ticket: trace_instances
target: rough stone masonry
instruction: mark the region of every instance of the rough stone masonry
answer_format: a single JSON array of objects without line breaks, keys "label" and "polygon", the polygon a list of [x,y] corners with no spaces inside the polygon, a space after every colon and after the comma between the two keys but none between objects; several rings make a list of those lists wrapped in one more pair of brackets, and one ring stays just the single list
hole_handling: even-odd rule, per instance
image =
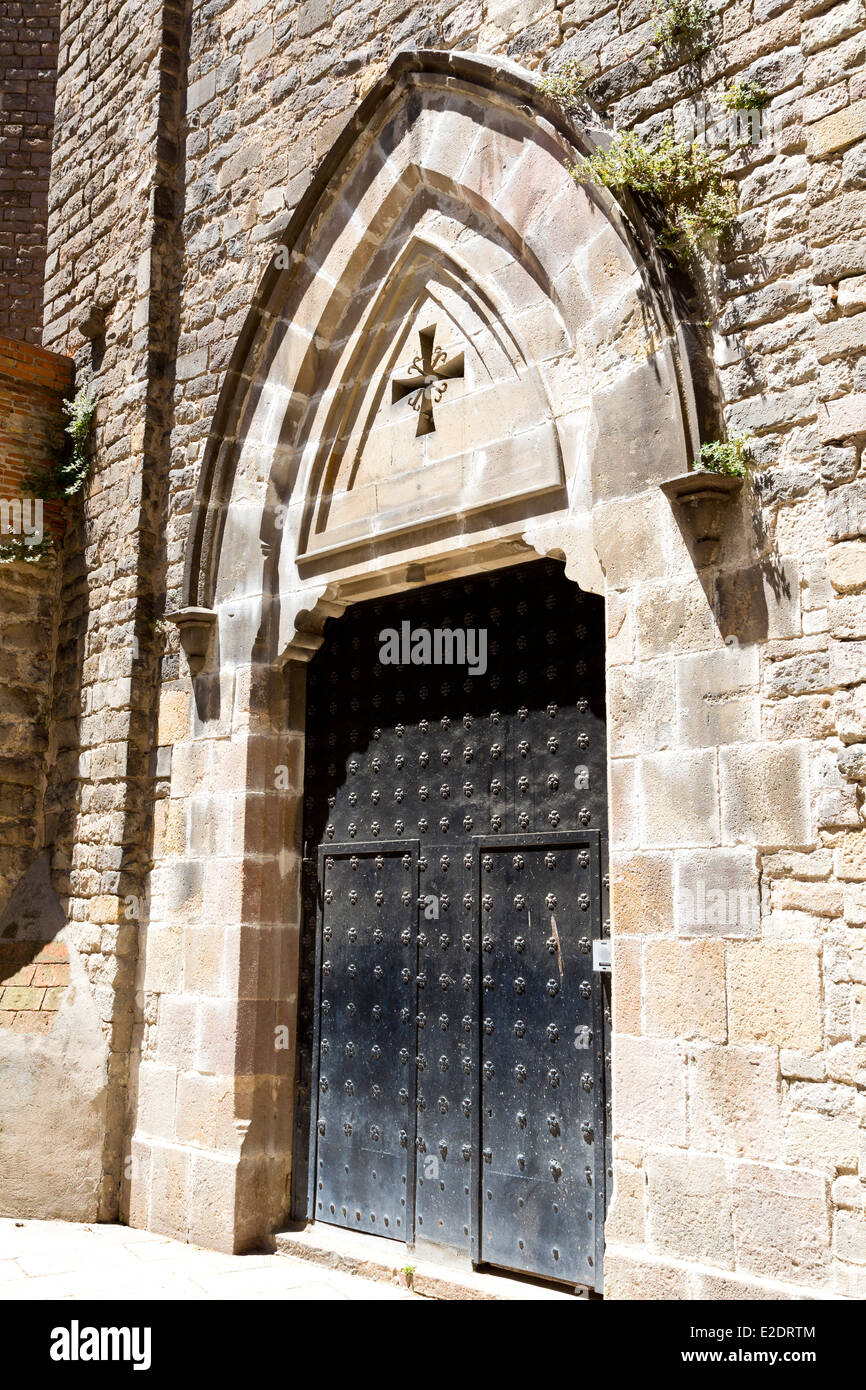
[{"label": "rough stone masonry", "polygon": [[[612,1197],[606,1228],[605,1291],[610,1298],[864,1297],[866,1289],[866,480],[860,463],[866,424],[866,30],[862,0],[711,0],[712,49],[700,62],[658,61],[651,0],[429,0],[305,0],[66,0],[54,71],[51,21],[30,41],[8,5],[19,130],[2,159],[17,231],[3,240],[5,333],[31,339],[45,96],[55,81],[41,347],[93,371],[99,402],[87,496],[70,504],[56,568],[26,585],[17,566],[0,574],[4,614],[28,602],[53,645],[45,676],[45,765],[30,796],[35,830],[5,859],[0,938],[37,944],[14,959],[28,983],[4,983],[0,1023],[44,969],[68,969],[52,1028],[0,1027],[0,1210],[11,1215],[117,1220],[226,1250],[244,1249],[280,1227],[289,1215],[295,1059],[269,1041],[297,1012],[305,668],[327,621],[355,600],[541,553],[606,602],[613,964]],[[360,314],[394,285],[395,266],[418,290],[493,303],[529,389],[491,397],[461,439],[503,461],[495,479],[434,456],[431,434],[400,476],[382,428],[372,429],[358,488],[339,480],[342,523],[321,502],[340,467],[333,439],[355,437],[341,396],[375,337]],[[663,259],[640,209],[578,190],[563,164],[619,130],[688,136],[700,103],[715,113],[735,77],[767,89],[766,138],[731,147],[725,164],[739,191],[738,226],[690,285]],[[700,442],[729,431],[750,435],[756,475],[729,510],[719,557],[704,566],[659,484],[689,470]],[[591,104],[570,116],[536,90],[545,71],[568,57],[592,70]],[[545,489],[509,445],[518,428],[536,430]],[[396,288],[391,321],[394,332],[412,319]],[[442,529],[441,513],[464,519],[457,541]],[[274,793],[273,768],[288,768],[289,792]]]}]

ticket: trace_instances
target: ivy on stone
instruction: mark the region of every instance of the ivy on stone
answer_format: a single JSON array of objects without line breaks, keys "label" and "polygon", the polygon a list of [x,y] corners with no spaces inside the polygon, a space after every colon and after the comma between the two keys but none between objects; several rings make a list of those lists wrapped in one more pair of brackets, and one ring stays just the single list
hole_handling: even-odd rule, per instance
[{"label": "ivy on stone", "polygon": [[67,499],[80,491],[89,477],[92,458],[88,445],[98,402],[89,373],[84,371],[82,384],[71,400],[63,399],[62,406],[68,420],[65,431],[71,440],[71,445],[62,458],[49,468],[28,480],[28,489],[45,499]]},{"label": "ivy on stone", "polygon": [[737,217],[738,201],[735,186],[722,175],[722,157],[699,142],[677,143],[671,131],[666,131],[652,148],[631,131],[624,131],[615,136],[609,148],[567,167],[577,182],[593,182],[618,192],[625,189],[651,200],[661,212],[664,224],[658,241],[680,259],[685,259],[723,236]]},{"label": "ivy on stone", "polygon": [[698,456],[695,460],[695,468],[700,471],[707,471],[731,477],[745,477],[752,462],[752,458],[747,438],[740,436],[733,436],[727,441],[710,441],[702,444]]},{"label": "ivy on stone", "polygon": [[546,96],[558,104],[567,113],[577,111],[583,104],[588,86],[594,76],[584,65],[574,59],[566,59],[547,72],[538,83],[539,90]]},{"label": "ivy on stone", "polygon": [[722,102],[728,110],[761,110],[770,102],[771,98],[770,94],[756,83],[746,80],[737,80],[732,83],[722,96]]},{"label": "ivy on stone", "polygon": [[704,0],[655,0],[654,8],[655,22],[652,38],[652,42],[661,57],[670,60],[680,58],[697,59],[708,53],[710,46],[710,14]]}]

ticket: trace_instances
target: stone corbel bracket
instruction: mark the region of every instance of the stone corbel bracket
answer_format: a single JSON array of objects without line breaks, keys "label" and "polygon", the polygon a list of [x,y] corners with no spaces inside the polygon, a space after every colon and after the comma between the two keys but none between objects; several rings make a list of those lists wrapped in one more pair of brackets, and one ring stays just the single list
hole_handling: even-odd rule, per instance
[{"label": "stone corbel bracket", "polygon": [[279,662],[281,666],[290,660],[308,664],[321,646],[324,640],[324,625],[329,618],[341,616],[345,610],[346,604],[333,597],[327,590],[311,607],[302,609],[295,618],[294,634],[282,654]]},{"label": "stone corbel bracket", "polygon": [[200,607],[187,607],[167,616],[178,627],[180,640],[192,675],[198,674],[204,665],[208,652],[212,633],[217,621],[216,610]]},{"label": "stone corbel bracket", "polygon": [[731,503],[742,487],[742,478],[696,470],[671,479],[661,484],[661,490],[678,509],[694,543],[697,560],[701,566],[713,564],[718,556],[724,524]]}]

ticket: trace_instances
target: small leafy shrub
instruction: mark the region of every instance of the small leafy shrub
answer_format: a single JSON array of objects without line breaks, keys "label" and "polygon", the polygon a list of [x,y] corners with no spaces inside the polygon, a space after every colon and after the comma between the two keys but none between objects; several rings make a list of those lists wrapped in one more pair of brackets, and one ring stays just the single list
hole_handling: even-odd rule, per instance
[{"label": "small leafy shrub", "polygon": [[697,58],[708,52],[710,45],[710,15],[704,0],[656,0],[654,11],[656,21],[651,40],[661,56],[668,58],[679,56]]},{"label": "small leafy shrub", "polygon": [[723,235],[738,215],[736,188],[722,176],[722,158],[699,142],[677,144],[670,130],[664,134],[654,148],[644,144],[634,132],[626,131],[616,135],[608,151],[600,151],[568,168],[577,182],[592,182],[615,191],[626,189],[652,199],[662,210],[665,224],[660,238],[661,244],[678,256],[685,257]]},{"label": "small leafy shrub", "polygon": [[737,81],[733,82],[722,96],[722,102],[728,110],[761,110],[770,102],[771,98],[769,93],[752,81]]},{"label": "small leafy shrub", "polygon": [[581,105],[592,77],[592,73],[575,59],[567,59],[546,73],[539,82],[539,90],[559,105],[565,112],[576,111]]},{"label": "small leafy shrub", "polygon": [[63,401],[63,408],[69,422],[65,427],[65,433],[71,437],[71,446],[64,457],[50,468],[28,480],[28,489],[45,499],[66,499],[79,492],[88,478],[90,469],[90,455],[87,447],[97,407],[97,400],[89,375],[85,370],[81,386],[72,399]]},{"label": "small leafy shrub", "polygon": [[37,544],[28,544],[24,538],[17,536],[8,541],[0,542],[0,564],[5,564],[18,562],[35,563],[47,556],[55,554],[55,548],[53,536],[48,532]]},{"label": "small leafy shrub", "polygon": [[752,460],[747,438],[735,436],[728,441],[710,441],[702,444],[694,465],[700,471],[709,471],[726,476],[735,477],[745,477]]}]

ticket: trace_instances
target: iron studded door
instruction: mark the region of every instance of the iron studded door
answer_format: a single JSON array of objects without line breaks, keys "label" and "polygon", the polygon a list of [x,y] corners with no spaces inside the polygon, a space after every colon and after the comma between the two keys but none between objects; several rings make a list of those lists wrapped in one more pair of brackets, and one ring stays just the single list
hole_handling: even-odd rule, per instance
[{"label": "iron studded door", "polygon": [[314,1207],[318,1217],[328,1222],[400,1240],[411,1239],[413,1194],[408,1160],[415,1073],[415,936],[410,925],[417,891],[417,843],[337,845],[320,850],[321,918],[317,967],[317,1065],[318,1113],[312,1169],[315,1175]]},{"label": "iron studded door", "polygon": [[[305,928],[302,946],[294,1191],[294,1212],[565,1280],[599,1286],[605,1167],[604,1142],[606,999],[585,944],[602,933],[605,910],[606,765],[602,601],[578,591],[555,561],[535,563],[356,605],[326,627],[324,644],[309,668],[305,787]],[[487,669],[381,660],[382,632],[485,630]],[[388,990],[388,1021],[371,1017]],[[356,1047],[351,1065],[333,1045]],[[513,1029],[525,1024],[520,1050]]]},{"label": "iron studded door", "polygon": [[476,840],[476,870],[480,910],[481,982],[480,1205],[476,1260],[592,1286],[596,1283],[597,1241],[603,1214],[595,1156],[602,1140],[601,1089],[593,1060],[601,1029],[598,990],[593,988],[593,941],[598,937],[599,865],[598,831]]}]

